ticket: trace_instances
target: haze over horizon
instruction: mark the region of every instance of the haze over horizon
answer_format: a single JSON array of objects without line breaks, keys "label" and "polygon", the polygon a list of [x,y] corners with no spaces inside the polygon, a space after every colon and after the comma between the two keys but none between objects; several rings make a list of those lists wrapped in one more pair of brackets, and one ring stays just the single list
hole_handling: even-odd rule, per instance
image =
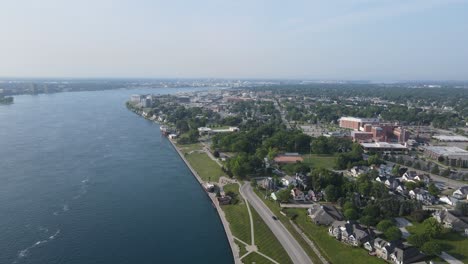
[{"label": "haze over horizon", "polygon": [[0,33],[3,37],[0,47],[0,77],[71,78],[121,77],[148,78],[252,78],[379,80],[468,80],[468,0],[457,0],[372,1],[364,0],[315,2],[299,1],[285,5],[283,1],[226,1],[222,3],[212,0],[195,1],[188,3],[184,1],[91,1],[26,0],[0,3]]}]

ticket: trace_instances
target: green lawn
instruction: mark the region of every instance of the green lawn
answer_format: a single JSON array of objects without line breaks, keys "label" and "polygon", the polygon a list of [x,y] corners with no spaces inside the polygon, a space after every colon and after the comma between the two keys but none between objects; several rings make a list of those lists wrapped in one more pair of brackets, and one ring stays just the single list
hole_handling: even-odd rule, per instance
[{"label": "green lawn", "polygon": [[206,153],[202,153],[194,152],[195,153],[185,155],[185,157],[188,161],[192,167],[199,175],[204,181],[218,182],[220,177],[225,174],[221,169],[219,165],[209,157]]},{"label": "green lawn", "polygon": [[192,144],[176,144],[176,146],[180,149],[182,153],[188,153],[195,150],[202,150],[202,145],[199,143],[196,143]]},{"label": "green lawn", "polygon": [[288,217],[284,216],[280,213],[280,209],[281,209],[277,203],[275,201],[267,199],[264,199],[264,195],[265,195],[264,191],[261,191],[255,188],[254,190],[255,192],[269,208],[280,220],[283,224],[294,237],[296,240],[306,252],[311,259],[313,263],[321,263],[321,261],[312,249],[296,230],[294,228],[290,222]]},{"label": "green lawn", "polygon": [[254,264],[252,263],[259,264],[269,264],[273,263],[264,257],[254,252],[251,253],[241,260],[243,264]]},{"label": "green lawn", "polygon": [[[464,263],[468,263],[468,239],[460,234],[455,232],[452,232],[448,230],[444,230],[443,235],[438,239],[436,239],[442,246],[443,251],[447,251],[446,252]],[[408,231],[413,234],[420,234],[424,232],[424,228],[422,223],[417,223],[413,222],[413,226],[406,227]]]},{"label": "green lawn", "polygon": [[[224,186],[224,192],[232,191],[238,195],[239,202],[234,205],[226,205],[221,207],[225,213],[227,219],[229,223],[232,234],[236,237],[248,244],[251,244],[251,237],[250,220],[246,205],[240,197],[239,190],[239,186],[236,184],[229,184]],[[241,242],[236,242],[239,244]]]},{"label": "green lawn", "polygon": [[314,168],[321,168],[332,169],[335,165],[336,157],[332,155],[328,155],[310,154],[305,154],[307,155],[303,155],[304,163],[309,165],[313,167]]},{"label": "green lawn", "polygon": [[306,214],[306,210],[302,209],[287,209],[291,213],[295,213],[299,216],[294,220],[313,242],[314,241],[321,251],[330,262],[336,264],[344,263],[348,264],[373,263],[386,263],[386,262],[376,257],[369,256],[367,251],[362,248],[355,248],[344,244],[338,241],[333,237],[328,234],[328,227],[316,225],[310,221],[308,216]]},{"label": "green lawn", "polygon": [[[236,184],[229,184],[224,186],[224,191],[226,192],[231,191],[238,194],[239,202],[234,205],[226,205],[221,207],[225,213],[227,219],[229,223],[231,231],[234,236],[251,245],[251,237],[250,220],[246,206],[239,194],[239,186]],[[255,242],[260,252],[281,263],[292,263],[287,253],[283,248],[272,232],[256,212],[253,208],[251,208],[255,230]],[[270,263],[270,261],[257,254],[250,256],[253,252],[244,259],[251,262],[243,262],[246,263],[250,263],[253,261],[259,263]],[[246,253],[245,248],[242,248],[240,252],[240,256]],[[244,246],[239,242],[235,242],[241,247]]]}]

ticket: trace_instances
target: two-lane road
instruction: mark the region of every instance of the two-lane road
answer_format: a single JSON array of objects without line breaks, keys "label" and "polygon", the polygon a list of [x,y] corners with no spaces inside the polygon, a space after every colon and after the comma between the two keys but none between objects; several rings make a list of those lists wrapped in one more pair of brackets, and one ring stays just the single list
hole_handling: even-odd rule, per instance
[{"label": "two-lane road", "polygon": [[249,181],[242,186],[240,190],[242,195],[257,212],[272,231],[287,252],[293,262],[297,264],[303,264],[312,263],[309,257],[300,245],[279,220],[275,220],[271,217],[274,215],[268,207],[261,200],[253,191],[251,187]]}]

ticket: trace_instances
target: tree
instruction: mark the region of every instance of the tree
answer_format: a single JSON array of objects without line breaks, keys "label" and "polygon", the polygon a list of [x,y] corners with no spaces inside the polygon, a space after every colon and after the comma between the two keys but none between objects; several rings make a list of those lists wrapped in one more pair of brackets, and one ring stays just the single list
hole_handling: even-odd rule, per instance
[{"label": "tree", "polygon": [[213,155],[215,158],[219,158],[220,156],[219,150],[218,152],[216,149],[213,153]]},{"label": "tree", "polygon": [[390,220],[387,219],[380,221],[377,226],[377,229],[382,232],[384,232],[390,228],[390,227],[394,227],[395,226],[393,222]]},{"label": "tree", "polygon": [[354,220],[358,219],[359,216],[357,211],[353,208],[349,208],[351,209],[348,209],[344,211],[344,215],[347,220]]},{"label": "tree", "polygon": [[422,169],[421,168],[421,164],[419,162],[415,162],[414,164],[414,168],[418,170]]},{"label": "tree", "polygon": [[399,228],[395,226],[391,226],[393,227],[389,227],[384,233],[385,236],[388,240],[393,241],[401,239],[402,235],[402,234]]},{"label": "tree", "polygon": [[337,188],[333,185],[329,184],[325,189],[325,196],[327,201],[331,202],[335,202],[338,198],[338,192]]},{"label": "tree", "polygon": [[360,221],[361,224],[366,226],[367,227],[373,226],[377,223],[376,222],[375,218],[369,215],[364,215],[366,216],[361,217],[359,221]]},{"label": "tree", "polygon": [[432,166],[431,173],[433,174],[437,174],[437,176],[440,172],[439,167],[436,163],[433,168]]},{"label": "tree", "polygon": [[447,167],[446,169],[442,171],[441,176],[448,177],[450,176],[450,171],[451,173],[450,168]]},{"label": "tree", "polygon": [[421,248],[422,252],[430,256],[436,256],[440,254],[442,250],[441,245],[436,241],[432,240],[423,244]]},{"label": "tree", "polygon": [[428,190],[430,194],[434,196],[438,196],[440,194],[440,190],[438,189],[434,183],[430,183],[428,187]]},{"label": "tree", "polygon": [[413,234],[408,237],[407,241],[411,244],[419,248],[430,239],[427,235],[423,233],[424,234]]},{"label": "tree", "polygon": [[279,191],[278,191],[276,195],[279,201],[282,202],[288,202],[290,197],[290,190],[288,189],[283,189]]},{"label": "tree", "polygon": [[414,210],[411,214],[412,219],[417,222],[420,223],[426,219],[429,215],[428,211],[422,210]]},{"label": "tree", "polygon": [[416,188],[416,184],[417,183],[408,181],[406,182],[405,183],[405,187],[409,190],[414,190]]},{"label": "tree", "polygon": [[392,169],[392,174],[395,176],[399,176],[400,165],[395,165]]},{"label": "tree", "polygon": [[397,161],[395,161],[399,164],[404,164],[404,160],[402,156],[398,156]]},{"label": "tree", "polygon": [[432,238],[436,238],[440,236],[442,232],[442,225],[434,218],[433,217],[426,219],[423,223],[424,229],[424,233],[428,235],[428,236]]}]

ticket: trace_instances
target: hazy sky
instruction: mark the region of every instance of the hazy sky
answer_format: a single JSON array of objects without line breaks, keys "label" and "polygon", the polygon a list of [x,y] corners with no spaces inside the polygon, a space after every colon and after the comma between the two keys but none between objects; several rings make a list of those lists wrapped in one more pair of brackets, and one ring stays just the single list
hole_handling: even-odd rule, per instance
[{"label": "hazy sky", "polygon": [[301,1],[245,0],[169,0],[165,1],[121,0],[0,0],[0,77],[196,77],[350,79],[395,80],[425,79],[438,80],[468,80],[468,0],[307,0]]}]

